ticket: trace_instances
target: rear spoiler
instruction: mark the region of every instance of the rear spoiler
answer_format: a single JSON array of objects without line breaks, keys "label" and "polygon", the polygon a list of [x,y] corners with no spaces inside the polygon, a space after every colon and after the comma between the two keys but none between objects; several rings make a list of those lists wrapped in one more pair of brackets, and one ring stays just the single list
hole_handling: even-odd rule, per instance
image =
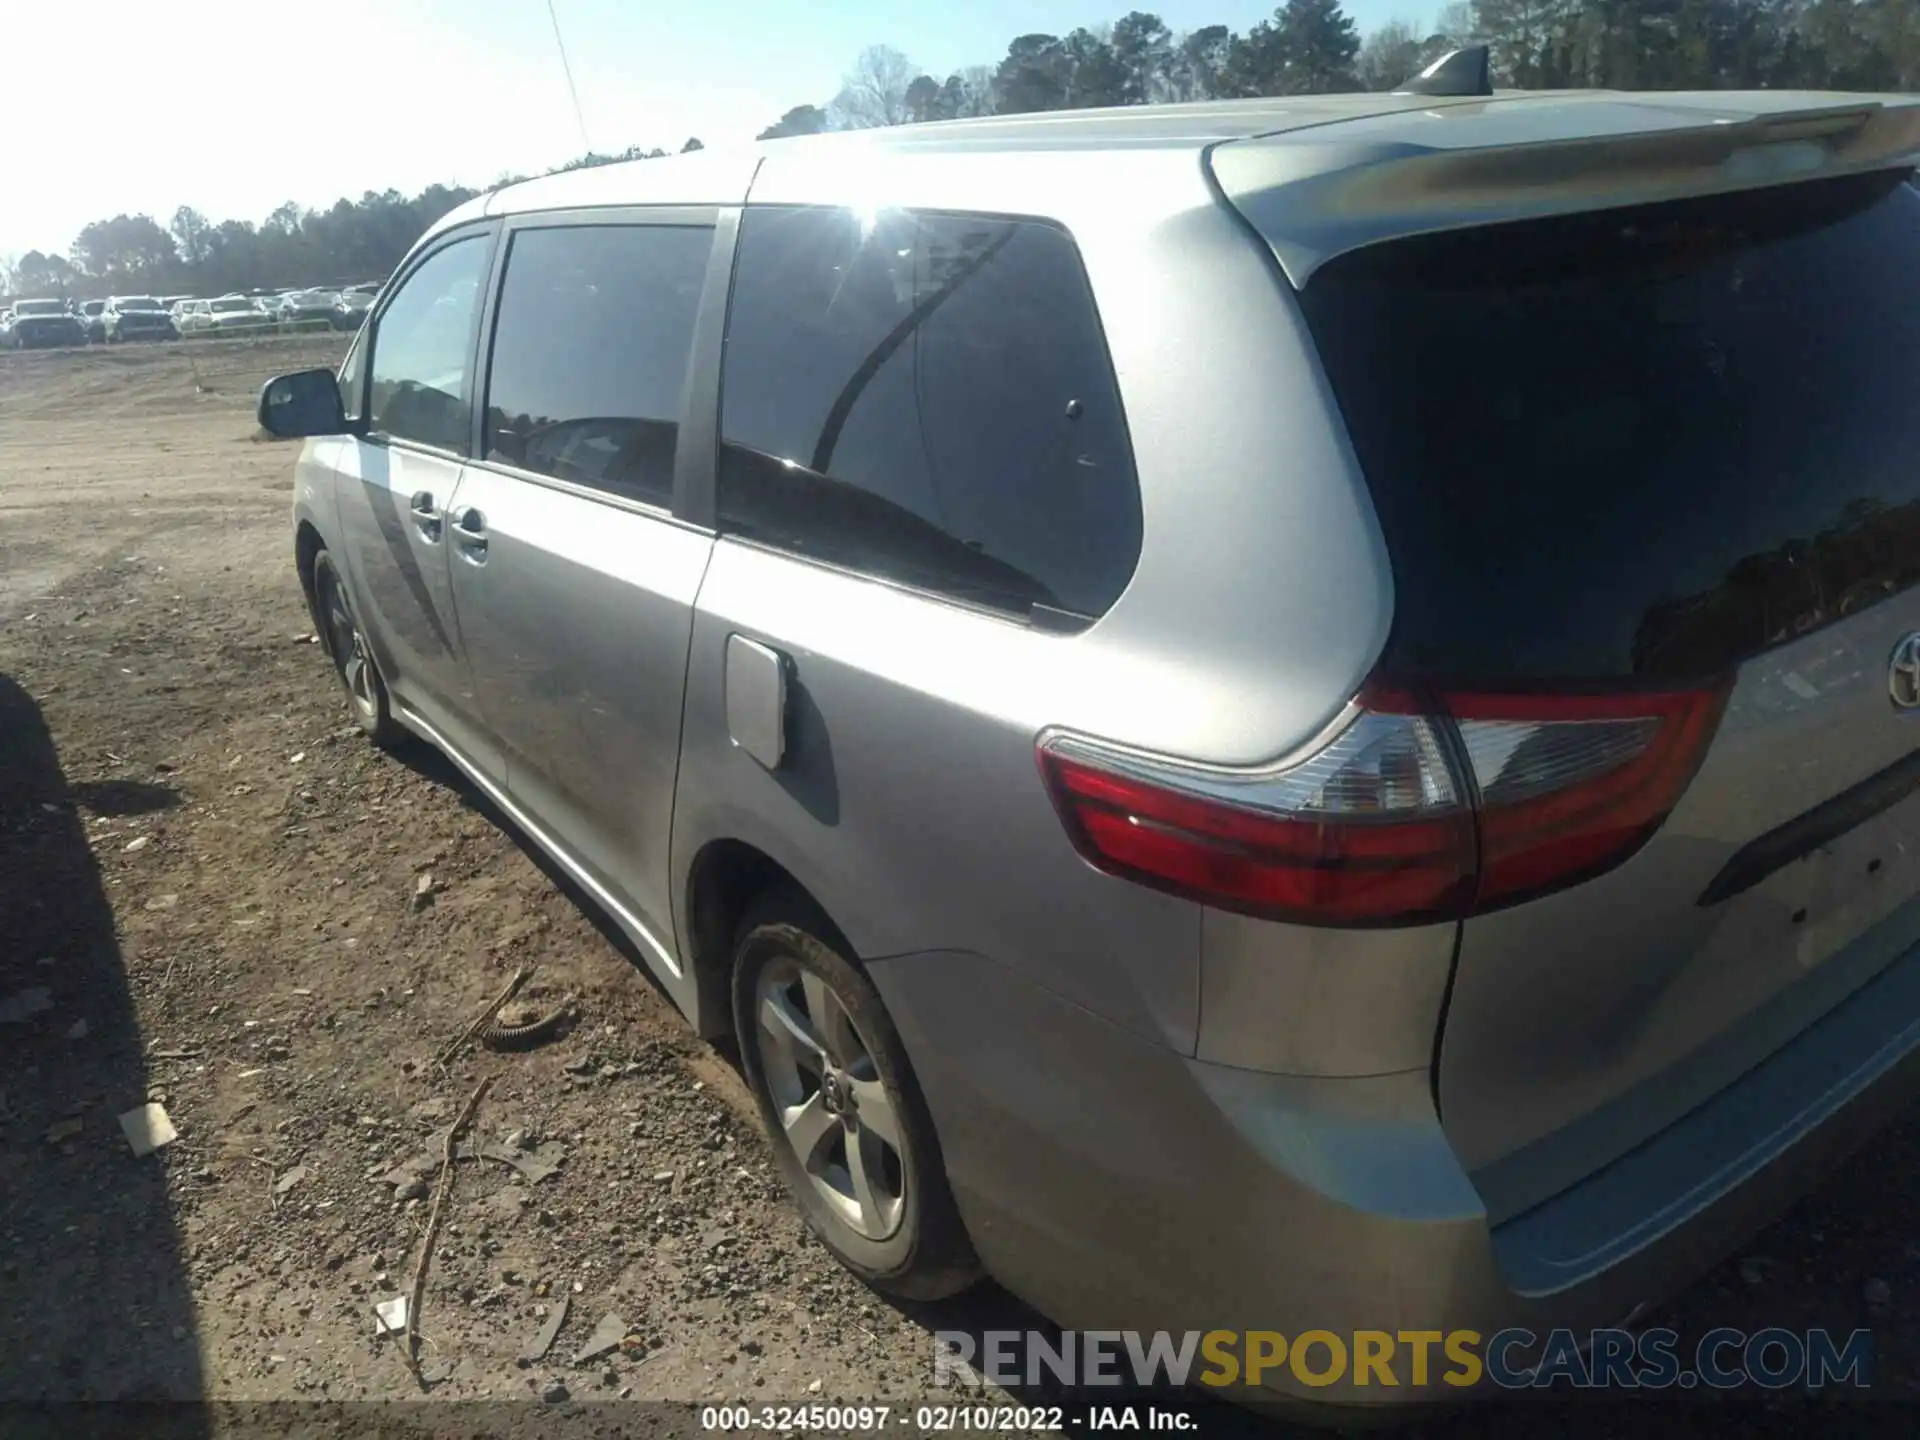
[{"label": "rear spoiler", "polygon": [[1206,157],[1216,184],[1273,249],[1290,281],[1299,289],[1330,259],[1368,245],[1425,233],[1755,189],[1792,182],[1920,167],[1920,97],[1755,93],[1639,94],[1558,92],[1433,105],[1214,145]]}]

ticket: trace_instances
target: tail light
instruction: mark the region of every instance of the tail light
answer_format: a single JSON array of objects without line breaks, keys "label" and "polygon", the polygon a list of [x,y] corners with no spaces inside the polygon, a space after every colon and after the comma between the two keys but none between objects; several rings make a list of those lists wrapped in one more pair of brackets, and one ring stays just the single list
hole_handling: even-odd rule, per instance
[{"label": "tail light", "polygon": [[1584,880],[1627,859],[1658,828],[1693,777],[1724,705],[1725,689],[1602,697],[1447,693],[1424,705],[1405,691],[1366,686],[1328,738],[1305,755],[1261,770],[1211,769],[1135,754],[1067,734],[1042,736],[1039,764],[1072,841],[1087,861],[1111,873],[1223,908],[1301,923],[1336,926],[1405,925],[1460,917]]}]

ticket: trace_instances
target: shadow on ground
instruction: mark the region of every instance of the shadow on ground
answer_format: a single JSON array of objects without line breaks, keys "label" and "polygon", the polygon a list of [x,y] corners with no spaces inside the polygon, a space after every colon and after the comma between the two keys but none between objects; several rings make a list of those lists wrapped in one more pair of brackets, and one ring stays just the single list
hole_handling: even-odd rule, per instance
[{"label": "shadow on ground", "polygon": [[111,911],[76,805],[88,800],[116,815],[167,807],[176,799],[164,786],[102,787],[91,797],[68,785],[39,706],[15,681],[0,674],[0,1418],[41,1401],[198,1400],[203,1379],[189,1282],[167,1195],[167,1152],[135,1158],[117,1116],[145,1102],[149,1082],[130,984]]}]

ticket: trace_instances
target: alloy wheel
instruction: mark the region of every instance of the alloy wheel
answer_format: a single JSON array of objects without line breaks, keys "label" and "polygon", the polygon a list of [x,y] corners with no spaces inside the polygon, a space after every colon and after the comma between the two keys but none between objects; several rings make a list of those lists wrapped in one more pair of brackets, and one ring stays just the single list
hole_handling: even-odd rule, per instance
[{"label": "alloy wheel", "polygon": [[905,1207],[907,1177],[898,1110],[875,1066],[870,1047],[851,1020],[846,1006],[824,978],[786,958],[769,961],[758,979],[755,1008],[762,1072],[784,1135],[816,1191],[848,1227],[867,1240],[882,1241],[898,1230]]}]

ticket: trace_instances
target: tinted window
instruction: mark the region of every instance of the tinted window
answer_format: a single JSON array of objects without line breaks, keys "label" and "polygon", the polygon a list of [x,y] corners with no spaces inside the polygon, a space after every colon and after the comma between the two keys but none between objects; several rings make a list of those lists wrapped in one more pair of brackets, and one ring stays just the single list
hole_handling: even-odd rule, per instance
[{"label": "tinted window", "polygon": [[427,258],[402,284],[377,322],[370,361],[369,428],[373,431],[461,453],[467,451],[471,413],[470,346],[488,255],[487,238],[475,236],[459,240]]},{"label": "tinted window", "polygon": [[1397,598],[1393,653],[1402,669],[1460,678],[1677,679],[1707,674],[1879,601],[1920,580],[1920,294],[1920,195],[1896,178],[1869,177],[1392,244],[1335,261],[1307,284],[1302,299],[1375,499],[1392,558]]},{"label": "tinted window", "polygon": [[486,458],[647,502],[670,503],[676,438],[693,330],[713,232],[704,228],[594,226],[522,230],[511,241],[495,329],[486,413]]},{"label": "tinted window", "polygon": [[1044,224],[960,216],[891,214],[867,224],[843,209],[749,209],[744,217],[725,353],[719,509],[722,528],[812,557],[1022,615],[1039,606],[1083,618],[1102,614],[1125,586],[1138,557],[1141,524],[1136,480],[1105,344],[1075,248],[1065,233]]}]

